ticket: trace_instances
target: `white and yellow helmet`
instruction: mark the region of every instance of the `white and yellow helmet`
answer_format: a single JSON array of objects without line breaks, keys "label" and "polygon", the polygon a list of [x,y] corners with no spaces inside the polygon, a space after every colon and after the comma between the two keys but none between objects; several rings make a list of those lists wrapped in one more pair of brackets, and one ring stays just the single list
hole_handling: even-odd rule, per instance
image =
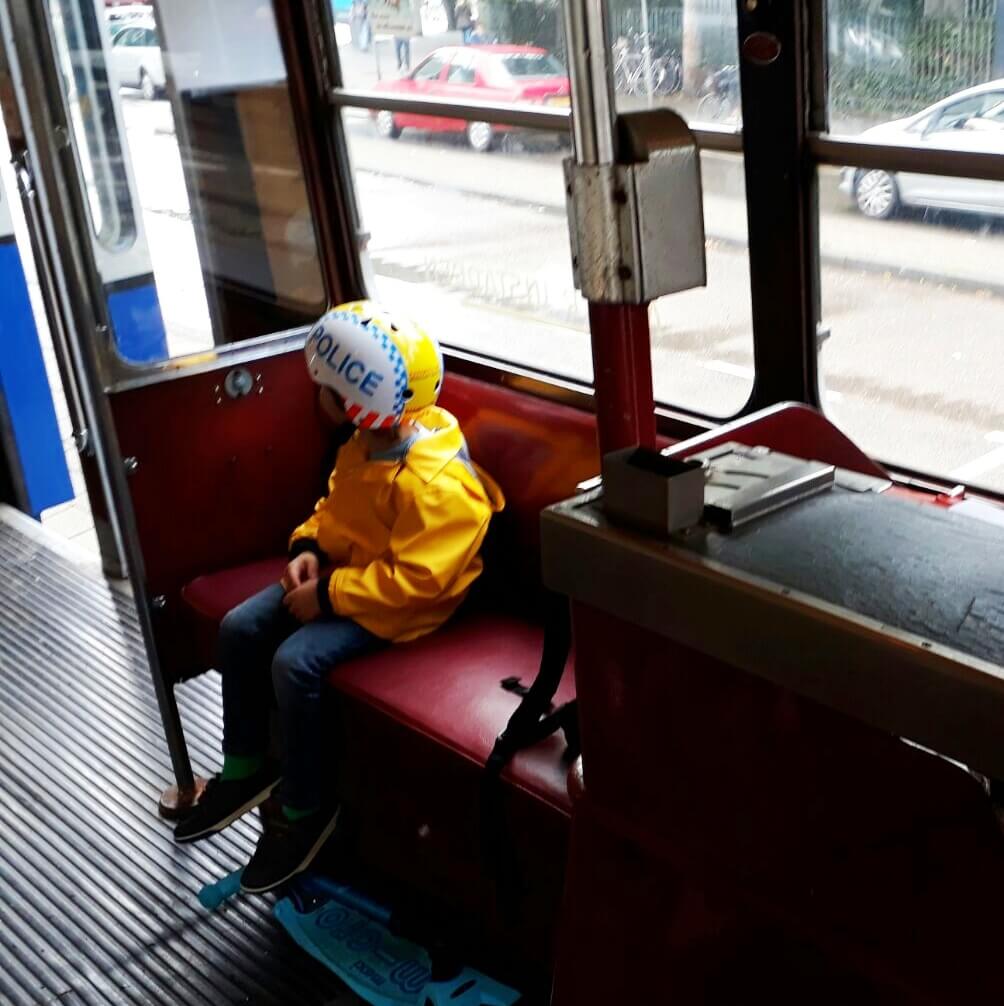
[{"label": "white and yellow helmet", "polygon": [[308,336],[304,351],[309,371],[315,382],[331,388],[344,400],[347,418],[357,426],[366,429],[385,429],[413,419],[436,402],[443,381],[443,362],[438,343],[416,323],[395,316],[372,301],[357,301],[337,306],[320,318]]}]

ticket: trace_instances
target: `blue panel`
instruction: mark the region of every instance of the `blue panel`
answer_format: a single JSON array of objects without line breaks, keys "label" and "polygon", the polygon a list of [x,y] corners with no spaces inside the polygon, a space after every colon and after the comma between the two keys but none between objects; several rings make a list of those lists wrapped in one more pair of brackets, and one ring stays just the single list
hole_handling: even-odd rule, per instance
[{"label": "blue panel", "polygon": [[12,238],[0,242],[0,387],[12,427],[30,512],[37,518],[44,509],[72,499],[73,494],[49,386],[18,249]]},{"label": "blue panel", "polygon": [[144,363],[162,361],[168,357],[165,331],[155,284],[151,275],[137,281],[136,285],[112,290],[108,294],[108,307],[118,351],[124,359],[132,363]]}]

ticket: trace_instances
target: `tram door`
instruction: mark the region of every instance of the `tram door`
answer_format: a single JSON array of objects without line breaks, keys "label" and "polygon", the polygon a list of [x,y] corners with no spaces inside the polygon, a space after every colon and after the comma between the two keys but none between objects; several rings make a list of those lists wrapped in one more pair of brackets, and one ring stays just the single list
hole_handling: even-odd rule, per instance
[{"label": "tram door", "polygon": [[[27,179],[25,202],[47,294],[50,322],[64,337],[64,366],[79,390],[92,453],[83,464],[107,567],[118,551],[133,582],[179,784],[192,780],[171,685],[194,671],[192,633],[180,600],[181,586],[199,574],[285,551],[285,537],[312,505],[323,485],[326,432],[301,358],[305,330],[335,296],[344,299],[360,291],[334,288],[318,250],[318,230],[330,229],[332,215],[313,212],[314,189],[336,177],[335,158],[304,150],[303,106],[292,94],[305,88],[303,68],[283,56],[291,30],[307,36],[304,7],[261,0],[165,0],[112,29],[102,0],[0,0],[3,66],[0,95],[14,153]],[[351,241],[346,256],[358,259]]]}]

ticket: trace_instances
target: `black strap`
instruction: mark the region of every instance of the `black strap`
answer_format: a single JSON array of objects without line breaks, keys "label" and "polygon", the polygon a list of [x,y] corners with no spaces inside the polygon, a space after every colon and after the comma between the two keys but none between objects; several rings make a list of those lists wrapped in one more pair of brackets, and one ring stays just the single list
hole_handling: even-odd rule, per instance
[{"label": "black strap", "polygon": [[522,693],[522,700],[497,738],[487,761],[482,779],[481,806],[481,843],[485,870],[495,876],[498,907],[502,917],[510,920],[516,915],[517,891],[521,888],[502,798],[501,773],[515,753],[562,729],[565,734],[570,758],[577,756],[579,748],[576,704],[573,700],[553,710],[552,700],[560,684],[571,648],[571,620],[567,598],[549,593],[544,600],[545,626],[543,649],[538,673],[529,688],[523,689],[517,679],[505,679],[501,686],[507,690]]},{"label": "black strap", "polygon": [[[551,704],[564,672],[571,646],[571,620],[567,598],[547,592],[544,599],[545,625],[543,649],[538,673],[510,718],[506,727],[496,740],[486,765],[487,775],[497,777],[516,752],[561,729],[573,718],[574,702],[566,704],[569,708],[559,718],[558,711],[552,711]],[[518,684],[507,678],[501,683],[506,690],[516,691]]]}]

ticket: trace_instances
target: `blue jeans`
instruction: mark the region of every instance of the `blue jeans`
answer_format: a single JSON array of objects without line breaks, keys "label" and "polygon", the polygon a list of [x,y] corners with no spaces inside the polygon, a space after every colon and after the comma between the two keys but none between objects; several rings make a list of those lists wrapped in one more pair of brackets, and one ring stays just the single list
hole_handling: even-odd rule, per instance
[{"label": "blue jeans", "polygon": [[410,39],[403,37],[395,37],[394,40],[396,59],[398,69],[405,70],[410,69]]},{"label": "blue jeans", "polygon": [[283,764],[282,801],[291,807],[309,809],[320,805],[324,796],[324,752],[321,695],[325,675],[339,663],[384,645],[384,641],[348,618],[322,618],[304,625],[297,621],[283,606],[284,589],[276,583],[231,610],[221,622],[218,643],[218,668],[222,676],[224,734],[223,753],[247,757],[266,753],[269,743],[269,729],[273,695],[278,709]]}]

